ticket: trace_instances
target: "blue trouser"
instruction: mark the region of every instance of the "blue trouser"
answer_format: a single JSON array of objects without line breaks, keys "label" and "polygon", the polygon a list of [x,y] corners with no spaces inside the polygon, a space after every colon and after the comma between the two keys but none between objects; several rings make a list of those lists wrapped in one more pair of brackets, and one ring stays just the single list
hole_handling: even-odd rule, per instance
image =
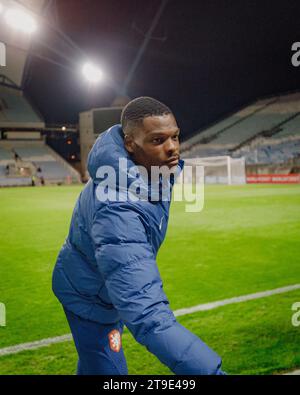
[{"label": "blue trouser", "polygon": [[101,324],[83,319],[64,308],[73,337],[79,358],[77,370],[77,375],[128,375],[127,364],[123,350],[121,338],[123,331],[124,324],[120,321],[114,324]]}]

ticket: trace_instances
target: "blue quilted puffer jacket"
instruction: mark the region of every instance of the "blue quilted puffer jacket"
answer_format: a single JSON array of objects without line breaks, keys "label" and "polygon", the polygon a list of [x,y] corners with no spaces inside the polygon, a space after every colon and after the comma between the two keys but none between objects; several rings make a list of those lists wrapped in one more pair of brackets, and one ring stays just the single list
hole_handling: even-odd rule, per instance
[{"label": "blue quilted puffer jacket", "polygon": [[[99,178],[97,172],[100,166],[108,165],[119,171],[127,172],[127,169],[119,169],[119,158],[127,158],[128,167],[135,166],[124,146],[122,129],[120,125],[115,125],[97,138],[88,158],[88,168],[91,178],[80,194],[74,209],[68,236],[58,255],[54,270],[52,283],[53,291],[64,307],[83,318],[101,323],[112,323],[122,320],[137,341],[143,345],[175,374],[222,374],[220,357],[199,338],[177,322],[164,291],[159,271],[156,262],[156,256],[167,229],[170,201],[145,199],[137,201],[128,200],[122,201],[113,200],[102,201],[98,198],[103,179]],[[182,160],[178,166],[179,173],[183,166]]]}]

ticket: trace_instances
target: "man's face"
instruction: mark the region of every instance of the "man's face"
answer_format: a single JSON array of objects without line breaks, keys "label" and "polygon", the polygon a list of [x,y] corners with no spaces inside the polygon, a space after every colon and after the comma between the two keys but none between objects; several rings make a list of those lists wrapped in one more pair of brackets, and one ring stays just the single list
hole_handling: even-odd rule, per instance
[{"label": "man's face", "polygon": [[129,136],[125,136],[125,146],[127,150],[132,156],[133,161],[137,164],[145,167],[149,171],[151,171],[151,166],[168,166],[170,169],[178,164],[179,156],[179,130],[175,118],[171,113],[166,115],[158,116],[152,116],[144,118],[143,123],[141,128],[135,130],[133,134]]}]

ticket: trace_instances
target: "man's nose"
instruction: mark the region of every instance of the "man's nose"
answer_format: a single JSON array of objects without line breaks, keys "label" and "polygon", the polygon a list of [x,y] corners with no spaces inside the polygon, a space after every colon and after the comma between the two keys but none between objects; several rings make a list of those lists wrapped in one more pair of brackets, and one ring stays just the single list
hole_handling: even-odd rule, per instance
[{"label": "man's nose", "polygon": [[172,139],[168,139],[166,142],[166,146],[165,148],[168,155],[171,155],[177,152],[178,148],[178,146],[177,142],[173,141]]}]

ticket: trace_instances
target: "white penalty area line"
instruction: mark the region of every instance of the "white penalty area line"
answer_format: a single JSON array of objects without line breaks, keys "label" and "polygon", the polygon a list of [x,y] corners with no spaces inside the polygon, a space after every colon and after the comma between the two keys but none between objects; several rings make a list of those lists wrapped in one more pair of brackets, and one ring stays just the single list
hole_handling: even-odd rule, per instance
[{"label": "white penalty area line", "polygon": [[[275,289],[241,296],[198,305],[189,308],[185,308],[174,311],[174,315],[177,317],[201,311],[206,311],[214,309],[219,307],[236,303],[239,303],[271,296],[273,295],[280,294],[300,289],[300,284],[296,284]],[[38,349],[44,347],[54,344],[70,341],[72,340],[72,334],[67,334],[65,335],[44,339],[37,341],[20,344],[0,349],[0,357],[3,356],[14,354],[25,351]]]}]

